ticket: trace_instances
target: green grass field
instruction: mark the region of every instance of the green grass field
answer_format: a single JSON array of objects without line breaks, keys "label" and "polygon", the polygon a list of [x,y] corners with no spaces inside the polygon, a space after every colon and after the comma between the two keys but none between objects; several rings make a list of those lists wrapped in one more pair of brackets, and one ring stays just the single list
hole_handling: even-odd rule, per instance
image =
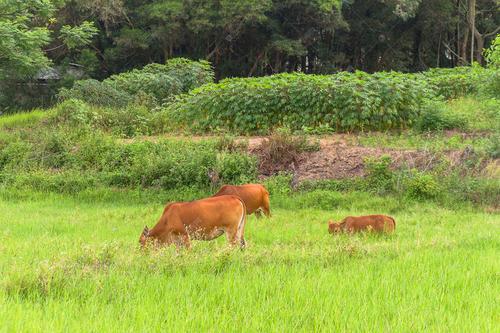
[{"label": "green grass field", "polygon": [[[211,242],[194,242],[192,250],[178,253],[172,248],[144,253],[138,249],[138,238],[144,224],[153,225],[161,213],[165,199],[176,194],[150,194],[137,192],[91,193],[71,197],[52,194],[14,194],[2,189],[0,196],[0,332],[112,332],[178,331],[242,332],[380,331],[403,332],[498,332],[500,319],[500,216],[466,206],[445,209],[431,202],[405,202],[391,197],[383,198],[363,193],[338,194],[334,202],[317,204],[317,194],[311,193],[272,198],[273,217],[267,220],[250,217],[246,229],[248,248],[244,251],[228,249],[224,238]],[[393,236],[358,235],[333,237],[327,233],[327,220],[352,214],[387,213],[396,217],[397,229]],[[198,193],[182,193],[177,197],[194,198]]]}]

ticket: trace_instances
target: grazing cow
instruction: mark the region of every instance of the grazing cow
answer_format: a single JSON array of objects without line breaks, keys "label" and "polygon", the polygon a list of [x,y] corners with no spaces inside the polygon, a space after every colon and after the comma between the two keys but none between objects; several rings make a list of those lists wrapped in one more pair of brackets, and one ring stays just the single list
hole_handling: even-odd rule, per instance
[{"label": "grazing cow", "polygon": [[345,218],[339,223],[334,223],[333,221],[329,221],[329,228],[328,226],[329,233],[333,233],[346,232],[352,233],[362,231],[368,231],[385,232],[390,233],[394,231],[396,226],[396,222],[392,217],[384,215],[370,215],[366,216],[361,216],[357,217],[351,216]]},{"label": "grazing cow", "polygon": [[267,217],[271,217],[270,209],[270,205],[269,194],[263,185],[257,184],[247,184],[245,185],[224,185],[217,193],[212,196],[215,197],[225,195],[235,195],[239,197],[244,201],[247,210],[247,214],[255,213],[258,218],[261,216],[260,211],[262,210]]},{"label": "grazing cow", "polygon": [[143,248],[150,241],[159,245],[169,245],[173,243],[179,248],[182,245],[190,249],[190,239],[203,240],[212,240],[220,236],[225,233],[230,244],[233,245],[239,244],[241,248],[245,248],[245,241],[243,236],[246,219],[246,208],[244,203],[239,197],[231,195],[223,195],[225,196],[214,197],[188,202],[180,202],[172,203],[166,206],[161,217],[155,226],[151,230],[146,226],[141,235],[139,241]]}]

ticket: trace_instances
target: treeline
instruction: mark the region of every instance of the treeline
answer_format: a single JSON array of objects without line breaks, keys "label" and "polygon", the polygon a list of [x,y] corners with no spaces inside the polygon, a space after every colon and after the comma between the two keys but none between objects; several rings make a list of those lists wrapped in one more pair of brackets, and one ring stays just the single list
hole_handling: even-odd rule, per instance
[{"label": "treeline", "polygon": [[[68,1],[57,13],[58,20],[65,22],[93,21],[100,30],[85,59],[73,59],[77,61],[86,60],[85,66],[91,70],[93,76],[100,78],[153,62],[163,63],[169,58],[182,56],[192,59],[205,59],[213,64],[218,78],[234,76],[258,76],[288,71],[300,71],[308,73],[330,73],[340,70],[356,69],[371,72],[384,70],[417,71],[435,67],[448,67],[467,64],[474,60],[482,63],[482,49],[488,46],[500,23],[500,8],[497,0],[366,0],[203,0],[105,1],[87,0],[83,1]],[[56,50],[49,54],[54,58],[64,56],[64,51]],[[471,54],[472,28],[474,32],[473,60]],[[471,27],[471,14],[476,19]]]},{"label": "treeline", "polygon": [[164,63],[169,59],[176,57],[207,60],[214,66],[215,78],[258,76],[297,71],[312,74],[328,74],[340,71],[362,70],[368,72],[391,70],[414,72],[434,67],[451,67],[484,61],[482,53],[500,29],[500,7],[496,0],[217,0],[103,0],[27,1],[3,0],[0,5],[0,109],[28,108],[51,105],[54,101],[55,92],[61,87],[69,87],[75,79],[90,78],[102,80],[114,74],[145,66],[150,63]]}]

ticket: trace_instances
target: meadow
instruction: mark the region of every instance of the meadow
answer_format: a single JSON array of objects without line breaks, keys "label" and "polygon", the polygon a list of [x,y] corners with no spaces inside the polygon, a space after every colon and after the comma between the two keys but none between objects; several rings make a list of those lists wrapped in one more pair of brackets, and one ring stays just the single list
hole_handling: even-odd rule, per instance
[{"label": "meadow", "polygon": [[[59,92],[60,103],[49,109],[0,116],[0,332],[135,332],[139,331],[278,332],[290,331],[489,332],[500,331],[500,237],[500,188],[499,184],[500,128],[499,76],[495,66],[443,69],[411,74],[388,72],[369,74],[361,72],[326,75],[282,74],[259,78],[233,78],[216,82],[210,64],[178,59],[113,76],[103,81],[83,80]],[[192,200],[208,196],[224,184],[238,184],[261,181],[271,193],[272,219],[249,217],[245,232],[246,250],[230,249],[223,237],[211,242],[193,242],[193,249],[177,251],[172,247],[141,251],[138,240],[145,225],[154,226],[167,202]],[[328,220],[363,214],[387,214],[396,218],[396,232],[391,235],[329,235],[327,229]]]},{"label": "meadow", "polygon": [[[490,332],[499,331],[499,215],[464,204],[447,209],[433,202],[408,201],[389,196],[381,197],[362,192],[338,193],[322,202],[323,191],[272,196],[272,219],[249,218],[246,229],[247,249],[243,251],[228,248],[223,237],[213,242],[194,242],[192,251],[176,252],[174,248],[145,252],[139,249],[138,238],[143,226],[155,224],[165,202],[176,196],[191,199],[208,194],[201,191],[90,190],[73,196],[22,191],[2,191],[0,202],[0,284],[0,330],[5,332],[90,331],[173,331],[249,332],[318,331],[419,331]],[[397,231],[391,236],[362,235],[333,237],[327,233],[327,221],[351,214],[374,213],[391,213],[397,220]]]}]

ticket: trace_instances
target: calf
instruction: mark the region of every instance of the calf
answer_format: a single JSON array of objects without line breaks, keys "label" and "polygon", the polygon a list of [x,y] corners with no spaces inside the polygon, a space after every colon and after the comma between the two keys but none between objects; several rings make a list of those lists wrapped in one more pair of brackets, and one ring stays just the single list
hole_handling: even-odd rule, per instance
[{"label": "calf", "polygon": [[230,244],[233,245],[239,244],[242,249],[245,245],[245,241],[243,236],[246,219],[246,208],[244,203],[239,197],[230,195],[218,196],[189,202],[180,202],[172,203],[166,206],[161,217],[155,226],[151,230],[146,226],[141,235],[139,241],[142,247],[151,242],[161,245],[169,245],[173,243],[178,247],[182,245],[190,249],[190,239],[205,240],[211,240],[220,236],[225,233]]},{"label": "calf", "polygon": [[359,217],[350,216],[345,218],[339,223],[334,223],[333,221],[329,221],[329,225],[328,229],[330,234],[331,233],[347,232],[351,233],[363,231],[370,231],[391,233],[395,230],[396,224],[394,218],[384,215],[370,215],[366,216],[357,216]]},{"label": "calf", "polygon": [[247,210],[247,214],[255,213],[256,217],[260,217],[260,211],[262,210],[267,217],[271,217],[270,209],[270,205],[269,194],[263,185],[257,184],[248,184],[244,185],[223,185],[220,189],[213,197],[224,195],[235,195],[241,198],[245,204]]}]

